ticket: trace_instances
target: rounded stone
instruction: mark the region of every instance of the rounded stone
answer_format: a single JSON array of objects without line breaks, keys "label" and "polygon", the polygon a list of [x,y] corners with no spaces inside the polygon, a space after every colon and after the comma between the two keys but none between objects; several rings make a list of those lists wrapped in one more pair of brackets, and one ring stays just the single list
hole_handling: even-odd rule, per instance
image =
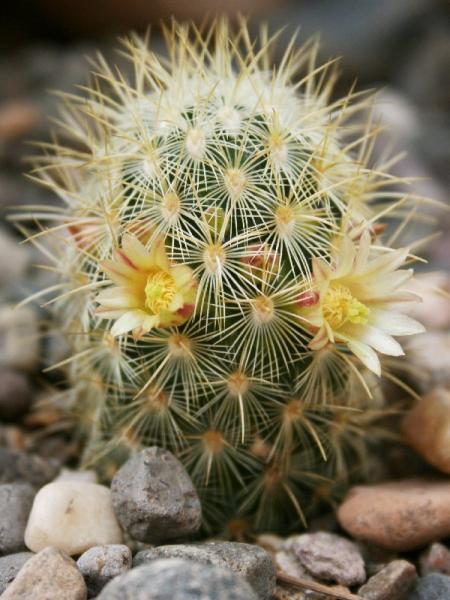
[{"label": "rounded stone", "polygon": [[91,548],[81,555],[77,562],[78,569],[83,576],[88,590],[88,597],[95,597],[110,580],[125,573],[131,568],[132,560],[132,555],[130,550],[126,545],[120,544],[109,544],[111,545],[96,546]]},{"label": "rounded stone", "polygon": [[349,540],[335,534],[324,532],[298,535],[291,538],[287,549],[296,556],[305,569],[317,579],[335,582],[347,586],[351,586],[363,583],[366,579],[365,565],[361,553],[356,545]]},{"label": "rounded stone", "polygon": [[14,580],[2,595],[2,600],[85,600],[87,596],[86,586],[83,579],[76,566],[75,562],[64,553],[53,547],[48,547],[29,559],[19,572]]},{"label": "rounded stone", "polygon": [[406,416],[403,422],[403,431],[409,444],[432,465],[445,473],[450,474],[450,390],[438,387],[419,401]]},{"label": "rounded stone", "polygon": [[124,529],[134,538],[143,542],[154,543],[178,539],[196,532],[201,526],[201,505],[196,491],[190,478],[182,465],[169,451],[156,447],[152,447],[143,450],[127,461],[119,470],[114,477],[111,484],[112,501],[116,515]]},{"label": "rounded stone", "polygon": [[181,559],[158,559],[150,564],[141,566],[133,569],[128,573],[111,581],[98,596],[98,600],[199,600],[258,600],[258,596],[244,579],[234,572],[224,568],[211,565],[205,565]]},{"label": "rounded stone", "polygon": [[268,553],[262,548],[256,545],[236,542],[206,542],[194,544],[177,544],[161,546],[138,552],[134,558],[133,563],[135,567],[152,562],[158,559],[180,558],[197,562],[206,565],[213,565],[224,568],[230,569],[243,577],[255,591],[260,599],[270,600],[274,593],[276,577],[273,561]]},{"label": "rounded stone", "polygon": [[35,490],[27,483],[0,484],[0,555],[11,554],[25,549],[24,540],[24,533],[29,515],[35,495]]},{"label": "rounded stone", "polygon": [[54,546],[70,555],[79,555],[94,546],[106,544],[120,544],[122,540],[122,533],[113,511],[110,492],[107,487],[92,483],[77,481],[61,481],[48,484],[39,490],[35,498],[25,533],[25,542],[28,548],[37,552],[48,546]]},{"label": "rounded stone", "polygon": [[338,510],[338,518],[342,527],[354,538],[366,541],[394,551],[406,551],[416,549],[436,540],[450,536],[450,482],[443,480],[409,479],[372,485],[357,486],[351,489]]},{"label": "rounded stone", "polygon": [[34,554],[30,552],[20,552],[1,557],[0,558],[0,594],[2,594],[15,578],[22,567],[28,560],[34,556]]},{"label": "rounded stone", "polygon": [[450,577],[448,576],[436,573],[432,573],[420,579],[419,579],[413,592],[409,597],[408,600],[444,600],[450,598]]},{"label": "rounded stone", "polygon": [[24,414],[29,408],[31,403],[32,395],[31,389],[26,376],[19,372],[13,370],[0,368],[0,420],[13,420]]},{"label": "rounded stone", "polygon": [[56,477],[60,468],[55,462],[51,462],[44,459],[37,455],[11,450],[4,448],[0,448],[0,483],[27,482],[38,488],[41,487]]}]

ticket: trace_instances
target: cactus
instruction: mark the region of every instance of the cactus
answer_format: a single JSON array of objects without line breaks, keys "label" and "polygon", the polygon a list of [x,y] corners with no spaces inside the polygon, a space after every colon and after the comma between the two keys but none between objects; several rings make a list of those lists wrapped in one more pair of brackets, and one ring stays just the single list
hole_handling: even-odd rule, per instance
[{"label": "cactus", "polygon": [[42,222],[43,247],[59,280],[51,290],[55,317],[71,348],[71,356],[58,366],[67,369],[67,401],[86,438],[86,461],[102,465],[106,478],[132,452],[144,446],[161,445],[173,451],[184,464],[202,496],[205,527],[215,529],[246,522],[253,529],[280,530],[297,526],[308,513],[345,486],[358,465],[364,465],[368,434],[378,435],[376,420],[384,411],[378,376],[388,371],[389,362],[380,363],[380,355],[399,356],[403,351],[393,336],[418,333],[423,327],[402,313],[402,303],[415,298],[403,288],[413,271],[400,267],[413,258],[406,249],[391,249],[384,238],[386,215],[401,228],[405,202],[404,194],[391,190],[398,181],[387,172],[388,162],[369,167],[376,125],[366,119],[371,97],[353,91],[337,101],[331,96],[337,73],[333,62],[317,65],[317,43],[312,39],[299,48],[293,39],[276,69],[269,60],[276,38],[263,29],[254,42],[244,22],[234,32],[224,19],[203,33],[193,26],[174,24],[165,30],[168,54],[163,58],[149,51],[148,40],[134,36],[122,42],[134,74],[128,78],[97,57],[92,85],[79,95],[63,95],[60,123],[64,143],[56,137],[36,166],[34,177],[59,195],[60,209],[42,208],[32,216]]}]

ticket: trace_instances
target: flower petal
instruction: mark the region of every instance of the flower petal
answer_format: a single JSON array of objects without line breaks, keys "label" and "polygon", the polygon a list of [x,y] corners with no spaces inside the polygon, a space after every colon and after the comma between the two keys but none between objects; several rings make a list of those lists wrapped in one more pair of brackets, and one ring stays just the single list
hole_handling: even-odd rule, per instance
[{"label": "flower petal", "polygon": [[423,325],[414,319],[401,313],[376,309],[371,312],[371,321],[374,325],[388,334],[401,336],[417,334],[426,331]]},{"label": "flower petal", "polygon": [[366,367],[380,377],[381,373],[381,367],[379,359],[375,351],[368,345],[363,343],[356,340],[352,340],[347,343],[347,345],[350,351],[353,352]]},{"label": "flower petal", "polygon": [[382,354],[393,356],[399,356],[404,355],[404,351],[398,342],[390,335],[380,329],[372,326],[365,325],[363,334],[359,337],[360,341],[370,346]]},{"label": "flower petal", "polygon": [[115,337],[121,335],[139,327],[143,324],[145,320],[148,315],[144,311],[140,310],[132,310],[123,314],[114,324],[111,330],[111,334]]}]

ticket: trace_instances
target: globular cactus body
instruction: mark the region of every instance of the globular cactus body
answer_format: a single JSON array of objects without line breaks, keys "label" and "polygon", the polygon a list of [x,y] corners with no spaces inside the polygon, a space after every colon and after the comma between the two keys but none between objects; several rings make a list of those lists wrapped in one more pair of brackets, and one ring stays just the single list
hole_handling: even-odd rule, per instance
[{"label": "globular cactus body", "polygon": [[358,125],[355,116],[367,108],[367,98],[330,99],[336,74],[332,65],[316,66],[317,45],[310,41],[298,50],[293,42],[276,70],[268,61],[273,42],[263,29],[259,46],[252,42],[244,24],[234,34],[223,21],[202,36],[194,27],[175,25],[167,32],[168,58],[157,57],[138,37],[124,42],[135,76],[129,81],[98,58],[95,81],[86,96],[66,96],[61,123],[74,142],[69,148],[55,142],[37,171],[39,179],[56,191],[64,203],[60,211],[49,213],[48,247],[62,282],[55,313],[74,352],[67,364],[72,404],[87,432],[86,458],[113,461],[140,447],[157,444],[169,448],[182,460],[202,495],[206,526],[223,526],[230,518],[250,518],[255,529],[291,527],[329,492],[335,475],[341,483],[346,477],[346,463],[362,459],[366,427],[381,408],[376,377],[382,373],[378,353],[397,356],[402,350],[392,336],[419,332],[421,326],[391,307],[412,297],[402,289],[412,272],[401,268],[409,252],[384,247],[378,218],[395,209],[401,194],[381,192],[391,179],[381,166],[369,169],[372,124]]}]

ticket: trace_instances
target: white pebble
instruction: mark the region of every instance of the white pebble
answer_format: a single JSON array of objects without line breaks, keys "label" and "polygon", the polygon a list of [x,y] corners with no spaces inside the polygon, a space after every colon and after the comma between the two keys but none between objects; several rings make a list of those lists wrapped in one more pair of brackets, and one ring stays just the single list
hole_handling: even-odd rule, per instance
[{"label": "white pebble", "polygon": [[28,548],[36,553],[48,546],[54,546],[70,555],[79,555],[94,546],[108,544],[120,544],[122,540],[122,533],[113,511],[112,507],[110,491],[107,487],[94,483],[78,481],[56,481],[41,488],[35,498],[25,533],[25,542]]}]

